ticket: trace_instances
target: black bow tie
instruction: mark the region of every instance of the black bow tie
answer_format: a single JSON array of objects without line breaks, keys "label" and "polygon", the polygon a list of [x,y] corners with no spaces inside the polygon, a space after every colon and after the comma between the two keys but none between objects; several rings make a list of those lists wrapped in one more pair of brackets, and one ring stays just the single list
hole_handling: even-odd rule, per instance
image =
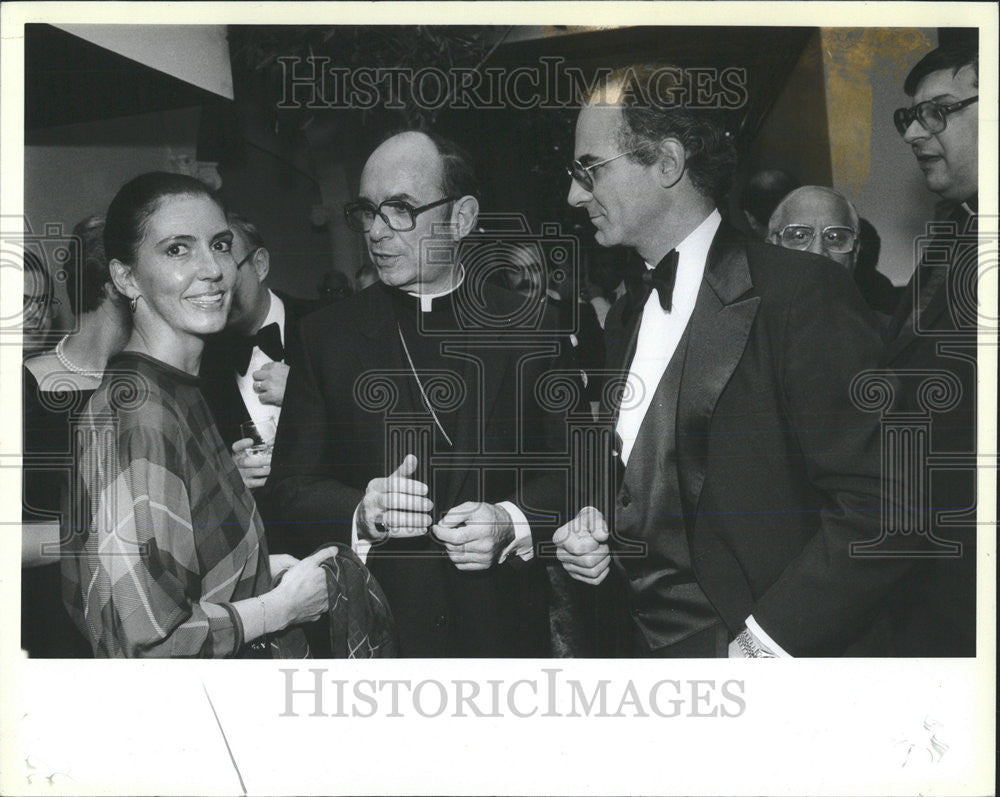
[{"label": "black bow tie", "polygon": [[279,326],[275,321],[264,326],[253,336],[237,339],[234,343],[233,355],[236,368],[241,376],[246,374],[254,348],[257,347],[275,362],[284,360],[284,353]]},{"label": "black bow tie", "polygon": [[628,286],[629,303],[626,309],[626,318],[636,311],[641,311],[653,289],[657,291],[659,302],[663,310],[669,312],[672,308],[672,295],[675,283],[679,257],[677,250],[673,249],[664,256],[654,269],[646,269],[639,279]]}]

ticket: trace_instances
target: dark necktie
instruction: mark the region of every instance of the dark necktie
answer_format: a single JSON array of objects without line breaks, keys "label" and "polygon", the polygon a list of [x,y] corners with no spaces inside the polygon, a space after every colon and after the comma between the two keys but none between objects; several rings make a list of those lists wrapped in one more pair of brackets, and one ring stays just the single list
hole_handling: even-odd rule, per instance
[{"label": "dark necktie", "polygon": [[675,283],[679,257],[677,250],[673,249],[664,256],[654,269],[646,269],[640,279],[627,286],[629,295],[628,304],[625,310],[626,322],[630,319],[634,312],[641,312],[653,289],[657,291],[659,302],[664,311],[669,312],[672,308],[672,295]]},{"label": "dark necktie", "polygon": [[253,336],[238,339],[235,343],[233,354],[234,360],[238,373],[242,376],[246,374],[254,348],[257,347],[275,362],[284,360],[284,350],[281,340],[280,330],[276,321],[264,326]]}]

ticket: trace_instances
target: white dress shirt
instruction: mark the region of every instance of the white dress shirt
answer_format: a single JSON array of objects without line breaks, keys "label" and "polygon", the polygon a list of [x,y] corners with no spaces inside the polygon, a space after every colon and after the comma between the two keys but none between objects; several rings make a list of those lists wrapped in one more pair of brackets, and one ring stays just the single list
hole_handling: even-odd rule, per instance
[{"label": "white dress shirt", "polygon": [[[629,389],[626,393],[636,398],[621,407],[616,430],[622,441],[622,461],[626,466],[640,428],[661,379],[691,318],[703,278],[709,249],[721,222],[721,217],[717,208],[676,247],[679,258],[671,311],[663,311],[655,288],[651,293],[643,309],[635,352],[627,377]],[[746,626],[766,650],[780,657],[787,657],[788,653],[763,630],[751,615],[746,620]],[[646,267],[652,270],[656,266],[647,263]]]},{"label": "white dress shirt", "polygon": [[[655,288],[650,294],[642,311],[635,352],[627,377],[628,387],[626,395],[634,398],[622,402],[616,429],[622,443],[621,462],[626,465],[643,421],[661,379],[675,351],[693,312],[704,273],[709,248],[721,222],[719,211],[714,209],[698,227],[677,246],[678,264],[670,311],[663,311]],[[647,264],[647,269],[653,270],[656,264]]]},{"label": "white dress shirt", "polygon": [[[243,401],[253,422],[257,424],[271,418],[277,426],[281,407],[262,403],[258,394],[254,391],[252,374],[268,363],[275,362],[256,345],[252,351],[248,367],[245,374],[241,376],[237,370],[236,374],[237,384]],[[283,347],[285,343],[285,308],[281,299],[269,289],[270,306],[261,328],[271,323],[277,323]]]}]

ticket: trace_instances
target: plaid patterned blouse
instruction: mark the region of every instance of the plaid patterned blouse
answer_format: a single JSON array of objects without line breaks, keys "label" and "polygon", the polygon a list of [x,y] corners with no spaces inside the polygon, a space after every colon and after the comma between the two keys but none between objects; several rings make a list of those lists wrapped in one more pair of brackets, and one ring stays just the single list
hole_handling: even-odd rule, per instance
[{"label": "plaid patterned blouse", "polygon": [[269,591],[271,582],[263,525],[253,499],[223,443],[200,392],[199,379],[148,356],[128,351],[111,359],[102,384],[86,407],[74,436],[79,474],[68,521],[74,533],[63,535],[63,596],[72,618],[88,637],[98,657],[229,657],[238,652],[244,642],[241,621],[229,603]]}]

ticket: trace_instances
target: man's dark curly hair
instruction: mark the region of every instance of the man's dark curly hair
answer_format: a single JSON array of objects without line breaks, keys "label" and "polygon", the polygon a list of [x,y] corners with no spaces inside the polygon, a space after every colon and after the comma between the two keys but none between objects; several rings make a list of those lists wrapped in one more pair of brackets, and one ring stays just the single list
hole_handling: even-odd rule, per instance
[{"label": "man's dark curly hair", "polygon": [[614,70],[599,89],[591,94],[590,103],[609,97],[608,88],[620,86],[623,123],[619,131],[621,151],[637,150],[627,157],[648,166],[660,157],[659,144],[667,138],[674,138],[683,145],[686,155],[686,169],[695,188],[717,202],[730,187],[737,160],[735,148],[718,111],[688,106],[684,98],[692,96],[693,82],[684,69],[664,64],[638,64]]}]

